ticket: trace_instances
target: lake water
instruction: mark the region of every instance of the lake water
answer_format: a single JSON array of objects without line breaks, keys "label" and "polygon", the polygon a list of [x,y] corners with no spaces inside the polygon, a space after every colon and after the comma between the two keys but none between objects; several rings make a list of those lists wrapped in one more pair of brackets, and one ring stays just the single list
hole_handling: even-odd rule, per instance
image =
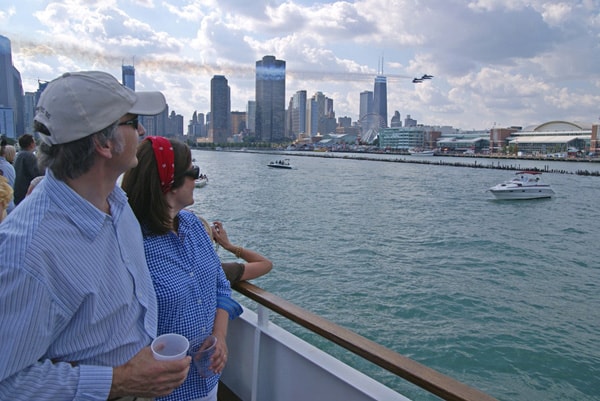
[{"label": "lake water", "polygon": [[[522,201],[496,201],[486,189],[513,176],[513,171],[346,159],[286,156],[260,153],[193,151],[193,158],[210,179],[208,186],[196,190],[194,209],[210,220],[223,220],[232,242],[262,252],[274,261],[274,271],[254,281],[260,287],[434,369],[481,390],[501,400],[524,401],[600,400],[600,178],[547,172],[541,177],[557,191],[553,199]],[[433,400],[437,398],[367,362],[287,322],[275,322],[414,400]],[[523,167],[544,167],[600,171],[600,164],[556,162],[492,161],[481,159],[481,163],[519,164]],[[288,170],[267,168],[269,161],[289,157],[296,169]],[[220,255],[227,261],[233,256],[221,251]]]}]

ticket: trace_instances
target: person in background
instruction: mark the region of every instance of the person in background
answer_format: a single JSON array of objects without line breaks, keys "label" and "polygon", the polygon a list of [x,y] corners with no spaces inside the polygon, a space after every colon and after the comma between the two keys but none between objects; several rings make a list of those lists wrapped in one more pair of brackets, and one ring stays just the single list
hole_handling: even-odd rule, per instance
[{"label": "person in background", "polygon": [[227,361],[226,337],[229,319],[237,317],[242,311],[241,306],[231,298],[231,290],[211,241],[198,218],[190,211],[183,209],[194,203],[193,193],[200,168],[192,165],[191,151],[187,145],[179,141],[158,136],[149,136],[139,144],[137,155],[139,164],[125,173],[121,185],[127,195],[131,206],[142,227],[145,254],[153,281],[158,302],[158,334],[177,333],[189,339],[192,345],[210,335],[217,337],[216,349],[211,361],[211,370],[217,374],[207,378],[201,377],[194,365],[184,384],[162,400],[216,400],[219,377]]},{"label": "person in background", "polygon": [[13,188],[9,185],[8,181],[5,177],[0,175],[0,224],[4,220],[7,214],[7,210],[8,206],[12,201],[13,197]]},{"label": "person in background", "polygon": [[[16,173],[11,161],[8,159],[11,159],[11,151],[5,139],[0,140],[0,175],[4,176],[8,184],[14,192],[14,186]],[[4,205],[6,209],[2,209],[3,212],[10,213],[15,206],[13,196],[11,193],[10,201],[8,204]],[[12,160],[14,160],[14,154],[12,154]],[[13,152],[15,147],[12,147]]]},{"label": "person in background", "polygon": [[18,138],[20,149],[15,159],[14,166],[16,175],[14,187],[14,202],[16,206],[24,199],[31,180],[37,176],[41,175],[36,156],[34,152],[36,148],[36,144],[32,135],[28,134],[25,134]]},{"label": "person in background", "polygon": [[7,161],[12,165],[14,166],[14,162],[16,155],[16,150],[14,146],[12,145],[6,145],[4,148],[4,156]]},{"label": "person in background", "polygon": [[271,271],[273,265],[270,260],[257,252],[240,246],[233,245],[229,239],[226,231],[221,222],[215,221],[212,226],[203,218],[199,217],[202,222],[205,229],[214,242],[233,254],[237,259],[241,258],[247,263],[231,262],[220,262],[227,278],[232,286],[241,281],[254,279],[266,274]]},{"label": "person in background", "polygon": [[29,196],[35,188],[41,181],[44,177],[43,174],[42,176],[38,176],[36,177],[31,181],[27,191],[26,196]]},{"label": "person in background", "polygon": [[137,164],[136,151],[139,137],[146,133],[138,120],[138,114],[150,115],[160,113],[167,105],[161,92],[135,92],[121,85],[112,75],[97,71],[67,73],[49,83],[37,103],[34,125],[42,140],[39,148],[40,166],[46,169],[45,177],[32,193],[0,225],[0,400],[44,401],[85,400],[89,401],[128,400],[167,395],[181,384],[189,371],[190,357],[175,361],[156,361],[149,346],[157,331],[157,310],[155,293],[145,259],[140,227],[127,201],[125,193],[115,184],[123,172]]}]

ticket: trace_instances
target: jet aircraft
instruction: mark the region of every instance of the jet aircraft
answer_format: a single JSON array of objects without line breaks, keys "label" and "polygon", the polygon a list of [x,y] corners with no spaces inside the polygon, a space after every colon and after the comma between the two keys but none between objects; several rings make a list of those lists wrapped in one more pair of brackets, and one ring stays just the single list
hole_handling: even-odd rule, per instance
[{"label": "jet aircraft", "polygon": [[422,80],[431,79],[434,77],[432,75],[424,74],[420,79]]},{"label": "jet aircraft", "polygon": [[415,78],[411,81],[414,83],[421,83],[423,82],[423,78]]}]

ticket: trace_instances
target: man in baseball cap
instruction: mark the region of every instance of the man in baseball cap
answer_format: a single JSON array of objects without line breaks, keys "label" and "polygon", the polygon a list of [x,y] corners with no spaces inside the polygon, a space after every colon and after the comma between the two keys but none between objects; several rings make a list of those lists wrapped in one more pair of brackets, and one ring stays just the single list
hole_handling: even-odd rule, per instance
[{"label": "man in baseball cap", "polygon": [[140,227],[123,191],[115,183],[123,172],[137,164],[136,151],[139,137],[144,135],[144,129],[137,119],[139,114],[150,115],[161,113],[167,104],[161,92],[135,92],[123,86],[112,75],[102,72],[69,72],[50,82],[42,94],[36,108],[35,127],[42,141],[38,149],[39,165],[46,170],[46,176],[32,193],[21,202],[0,226],[0,345],[0,399],[23,400],[125,400],[168,395],[185,380],[190,366],[190,356],[177,361],[156,361],[149,346],[157,331],[157,310],[154,290],[146,263]]}]

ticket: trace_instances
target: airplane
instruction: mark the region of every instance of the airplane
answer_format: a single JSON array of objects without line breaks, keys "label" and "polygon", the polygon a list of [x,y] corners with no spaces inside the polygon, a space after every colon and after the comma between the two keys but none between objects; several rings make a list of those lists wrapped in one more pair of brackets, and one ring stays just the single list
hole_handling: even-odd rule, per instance
[{"label": "airplane", "polygon": [[426,74],[425,74],[420,78],[421,80],[432,79],[434,76]]},{"label": "airplane", "polygon": [[421,83],[423,82],[423,78],[415,78],[411,81],[414,83]]}]

